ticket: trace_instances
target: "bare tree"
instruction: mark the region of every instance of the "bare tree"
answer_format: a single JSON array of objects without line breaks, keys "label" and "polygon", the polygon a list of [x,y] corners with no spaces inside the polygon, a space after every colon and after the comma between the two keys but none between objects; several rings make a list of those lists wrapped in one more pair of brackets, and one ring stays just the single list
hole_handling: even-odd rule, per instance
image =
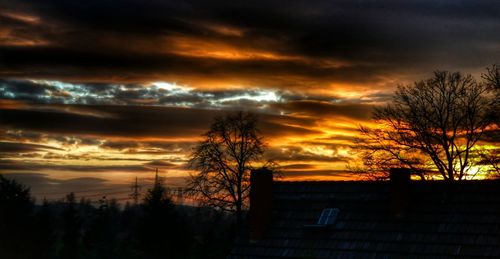
[{"label": "bare tree", "polygon": [[479,155],[481,159],[480,163],[484,165],[486,165],[490,167],[489,171],[488,172],[494,177],[500,177],[500,148],[496,147],[489,149],[484,149],[480,151]]},{"label": "bare tree", "polygon": [[488,68],[487,67],[487,71],[485,74],[481,75],[485,82],[485,84],[491,88],[496,89],[498,92],[500,89],[500,66],[497,64],[495,64]]},{"label": "bare tree", "polygon": [[195,195],[205,204],[225,210],[232,211],[236,213],[238,225],[241,221],[243,205],[249,194],[250,183],[249,182],[249,175],[252,168],[253,164],[261,159],[265,148],[263,141],[257,126],[257,116],[250,113],[238,112],[224,117],[217,117],[208,132],[203,135],[204,140],[198,144],[191,156],[190,165],[200,172],[191,175],[188,188],[189,192]]},{"label": "bare tree", "polygon": [[374,111],[374,119],[381,125],[376,129],[361,127],[362,136],[358,141],[359,146],[364,148],[362,158],[366,159],[365,163],[380,167],[397,165],[411,169],[423,179],[431,173],[436,171],[445,179],[451,181],[465,179],[474,164],[473,158],[475,151],[474,147],[488,128],[492,125],[492,104],[494,100],[491,96],[491,87],[484,83],[478,83],[472,76],[442,71],[437,71],[432,78],[406,86],[399,86],[391,103]]},{"label": "bare tree", "polygon": [[493,113],[492,114],[492,119],[495,124],[496,124],[497,128],[496,127],[497,131],[500,126],[500,66],[496,64],[495,64],[488,68],[486,73],[482,75],[482,77],[486,86],[490,88],[494,93],[495,98],[493,103],[492,106]]},{"label": "bare tree", "polygon": [[492,136],[489,138],[489,142],[492,144],[493,148],[486,150],[481,151],[480,155],[483,163],[490,166],[491,168],[490,172],[494,174],[495,176],[500,177],[500,146],[499,148],[500,141],[499,136],[500,138],[500,67],[498,64],[494,64],[489,68],[487,68],[487,72],[481,76],[485,83],[490,89],[494,91],[494,101],[492,105],[492,120],[494,125],[490,132]]},{"label": "bare tree", "polygon": [[400,145],[396,145],[391,139],[386,136],[387,132],[383,130],[361,126],[359,130],[362,136],[355,139],[353,149],[356,154],[361,160],[363,166],[357,166],[349,165],[349,169],[354,172],[365,175],[368,180],[387,180],[389,176],[389,170],[392,168],[408,168],[412,170],[413,174],[418,175],[422,180],[426,180],[426,173],[431,172],[433,168],[429,165],[427,157],[419,152],[412,152],[411,148]]}]

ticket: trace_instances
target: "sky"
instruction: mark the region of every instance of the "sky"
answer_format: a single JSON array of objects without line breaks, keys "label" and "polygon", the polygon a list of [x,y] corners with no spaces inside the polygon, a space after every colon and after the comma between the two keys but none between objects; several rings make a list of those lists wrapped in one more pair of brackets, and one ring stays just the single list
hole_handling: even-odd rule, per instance
[{"label": "sky", "polygon": [[0,1],[0,173],[8,174],[30,186],[37,197],[56,197],[73,190],[94,195],[93,189],[124,196],[136,175],[144,185],[150,183],[157,167],[169,186],[183,186],[190,171],[186,163],[189,154],[215,117],[242,110],[259,114],[259,125],[268,148],[265,157],[281,164],[284,178],[291,180],[353,179],[345,167],[355,160],[351,150],[359,125],[370,125],[372,108],[388,102],[397,86],[430,77],[435,70],[461,71],[478,77],[489,66],[500,61],[500,1],[388,1],[185,1],[181,0],[119,1],[66,1],[62,0],[30,1]]}]

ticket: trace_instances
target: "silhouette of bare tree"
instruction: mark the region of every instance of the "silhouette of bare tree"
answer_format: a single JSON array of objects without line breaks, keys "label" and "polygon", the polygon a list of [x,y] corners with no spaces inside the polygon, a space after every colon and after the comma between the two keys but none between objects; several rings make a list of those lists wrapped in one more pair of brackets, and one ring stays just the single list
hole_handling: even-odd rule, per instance
[{"label": "silhouette of bare tree", "polygon": [[474,166],[475,146],[494,121],[494,102],[498,101],[492,97],[492,88],[489,84],[477,81],[470,75],[463,75],[458,72],[436,71],[432,78],[406,86],[399,86],[391,103],[374,111],[374,119],[380,124],[379,128],[360,127],[361,136],[357,141],[359,150],[365,165],[379,170],[394,166],[410,168],[423,179],[431,172],[436,171],[445,179],[451,181],[464,179],[468,172]]},{"label": "silhouette of bare tree", "polygon": [[264,152],[265,146],[257,126],[257,116],[250,113],[239,112],[223,117],[217,117],[208,132],[204,134],[204,139],[196,148],[191,156],[190,165],[200,172],[191,175],[188,190],[205,204],[214,207],[235,212],[237,217],[237,223],[241,222],[243,205],[249,194],[249,175],[253,163],[261,159]]}]

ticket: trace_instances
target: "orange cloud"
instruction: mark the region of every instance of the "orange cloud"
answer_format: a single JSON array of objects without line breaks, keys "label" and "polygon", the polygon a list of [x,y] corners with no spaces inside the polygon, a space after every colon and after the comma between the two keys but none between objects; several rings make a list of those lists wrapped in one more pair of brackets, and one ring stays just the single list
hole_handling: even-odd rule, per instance
[{"label": "orange cloud", "polygon": [[[166,37],[164,44],[164,52],[183,56],[205,58],[237,60],[284,60],[289,61],[298,60],[302,60],[302,58],[298,57],[282,55],[266,50],[261,50],[246,48],[239,46],[233,45],[227,42],[210,39],[181,36],[175,36],[171,37]],[[227,28],[223,30],[223,27],[211,27],[215,30],[229,32]]]}]

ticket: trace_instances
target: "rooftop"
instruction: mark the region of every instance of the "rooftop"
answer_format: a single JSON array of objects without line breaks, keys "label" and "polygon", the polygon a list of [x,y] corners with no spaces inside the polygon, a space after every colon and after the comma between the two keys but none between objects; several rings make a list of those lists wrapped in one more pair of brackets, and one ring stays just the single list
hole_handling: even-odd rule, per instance
[{"label": "rooftop", "polygon": [[[271,258],[276,257],[299,258],[450,258],[462,257],[500,258],[500,180],[483,180],[481,181],[466,181],[450,185],[443,181],[411,181],[406,188],[406,194],[397,197],[389,181],[383,182],[365,182],[361,181],[341,182],[273,182],[271,221],[263,237],[255,241],[249,240],[247,231],[243,231],[236,241],[229,258]],[[340,210],[333,225],[314,227],[325,208],[336,208]],[[394,199],[403,199],[405,205],[395,214]]]}]

